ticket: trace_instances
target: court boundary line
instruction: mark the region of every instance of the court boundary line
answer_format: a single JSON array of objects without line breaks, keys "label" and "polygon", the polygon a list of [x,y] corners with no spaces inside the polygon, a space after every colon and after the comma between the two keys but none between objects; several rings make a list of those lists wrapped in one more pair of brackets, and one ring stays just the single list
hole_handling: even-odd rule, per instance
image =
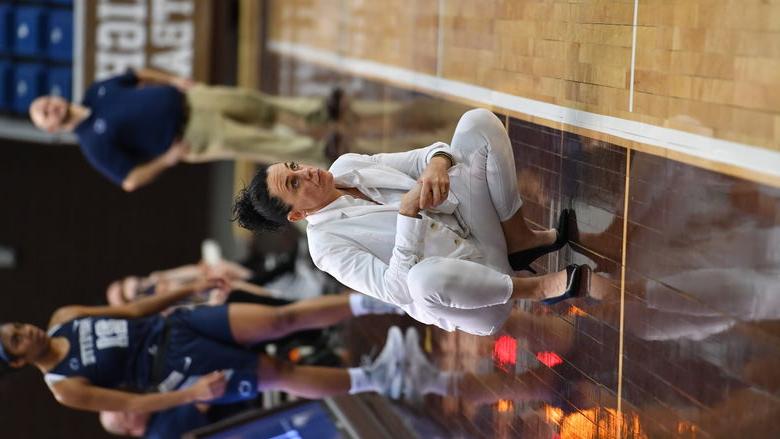
[{"label": "court boundary line", "polygon": [[627,262],[629,203],[630,197],[630,183],[632,150],[626,151],[626,167],[624,187],[624,197],[621,258],[620,291],[619,326],[618,357],[617,361],[618,363],[617,404],[617,419],[618,435],[622,433],[623,410],[622,403],[624,343],[624,339],[625,329],[624,325],[625,319],[625,302]]},{"label": "court boundary line", "polygon": [[632,47],[630,67],[630,79],[629,102],[628,112],[633,113],[635,84],[635,73],[636,51],[638,15],[639,4],[639,0],[635,0],[633,15],[632,38]]},{"label": "court boundary line", "polygon": [[443,70],[444,38],[445,39],[443,22],[444,20],[446,5],[446,0],[439,0],[437,5],[438,9],[437,30],[437,43],[436,66],[436,76],[441,78]]}]

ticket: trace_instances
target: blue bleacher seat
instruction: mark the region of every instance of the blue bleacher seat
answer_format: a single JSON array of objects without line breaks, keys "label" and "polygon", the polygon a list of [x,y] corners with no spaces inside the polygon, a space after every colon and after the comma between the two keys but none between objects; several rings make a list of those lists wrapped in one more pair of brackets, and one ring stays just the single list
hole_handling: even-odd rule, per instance
[{"label": "blue bleacher seat", "polygon": [[9,62],[0,60],[0,111],[10,110],[12,100],[11,85],[13,69]]},{"label": "blue bleacher seat", "polygon": [[57,67],[48,69],[45,94],[47,94],[60,96],[70,101],[72,98],[71,87],[72,89],[72,75],[70,67]]},{"label": "blue bleacher seat", "polygon": [[12,44],[13,40],[11,31],[13,27],[13,7],[9,4],[0,4],[0,54],[5,53],[10,53],[12,49]]},{"label": "blue bleacher seat", "polygon": [[45,48],[44,29],[45,31],[45,10],[39,7],[30,6],[16,7],[14,18],[14,26],[12,31],[14,39],[14,53],[18,55],[29,56],[39,56],[43,55]]},{"label": "blue bleacher seat", "polygon": [[47,54],[49,59],[61,61],[71,61],[73,52],[73,16],[72,12],[65,10],[54,10],[49,13],[46,36],[47,40]]},{"label": "blue bleacher seat", "polygon": [[30,103],[37,97],[44,94],[44,67],[38,64],[16,64],[14,71],[12,86],[12,92],[13,96],[12,109],[16,112],[22,114],[26,114]]}]

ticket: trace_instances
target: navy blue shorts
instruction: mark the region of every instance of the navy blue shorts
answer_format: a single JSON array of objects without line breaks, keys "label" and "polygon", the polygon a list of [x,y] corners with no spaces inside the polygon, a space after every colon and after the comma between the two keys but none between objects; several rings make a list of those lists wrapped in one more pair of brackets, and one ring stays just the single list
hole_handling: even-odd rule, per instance
[{"label": "navy blue shorts", "polygon": [[230,330],[227,305],[221,306],[201,306],[189,309],[185,308],[178,309],[166,319],[168,329],[167,342],[164,350],[165,360],[160,375],[161,382],[157,389],[161,391],[168,391],[187,387],[191,385],[201,376],[214,371],[222,370],[226,372],[228,379],[225,396],[209,403],[216,404],[225,404],[255,398],[257,394],[258,376],[258,354],[242,346],[235,341]]}]

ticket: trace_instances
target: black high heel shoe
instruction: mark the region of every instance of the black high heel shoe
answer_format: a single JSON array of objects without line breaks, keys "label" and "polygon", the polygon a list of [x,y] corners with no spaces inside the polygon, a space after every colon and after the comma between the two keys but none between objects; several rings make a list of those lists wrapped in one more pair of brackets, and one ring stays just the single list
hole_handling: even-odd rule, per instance
[{"label": "black high heel shoe", "polygon": [[566,267],[567,275],[567,287],[563,294],[558,296],[542,300],[542,304],[553,305],[569,298],[589,297],[592,269],[587,265],[580,265],[572,264]]},{"label": "black high heel shoe", "polygon": [[573,209],[563,209],[560,213],[556,229],[557,235],[555,242],[549,245],[541,246],[512,253],[508,257],[510,265],[514,271],[527,270],[536,275],[536,271],[531,267],[531,263],[540,257],[548,253],[559,250],[568,242],[569,226],[570,220],[576,218]]}]

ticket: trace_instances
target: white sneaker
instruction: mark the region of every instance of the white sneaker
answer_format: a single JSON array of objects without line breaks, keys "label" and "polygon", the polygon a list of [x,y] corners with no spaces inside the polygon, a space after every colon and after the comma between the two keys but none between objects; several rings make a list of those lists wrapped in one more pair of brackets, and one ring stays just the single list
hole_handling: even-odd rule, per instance
[{"label": "white sneaker", "polygon": [[440,370],[430,362],[420,346],[420,339],[418,331],[413,327],[409,327],[406,332],[404,343],[406,348],[406,373],[404,377],[403,388],[404,398],[413,402],[422,400],[423,396],[431,391],[433,383],[439,378]]},{"label": "white sneaker", "polygon": [[388,331],[386,344],[380,353],[371,365],[363,368],[368,378],[376,388],[378,393],[388,396],[395,399],[400,397],[403,386],[404,367],[405,363],[405,351],[403,337],[401,331],[397,326],[393,326]]}]

